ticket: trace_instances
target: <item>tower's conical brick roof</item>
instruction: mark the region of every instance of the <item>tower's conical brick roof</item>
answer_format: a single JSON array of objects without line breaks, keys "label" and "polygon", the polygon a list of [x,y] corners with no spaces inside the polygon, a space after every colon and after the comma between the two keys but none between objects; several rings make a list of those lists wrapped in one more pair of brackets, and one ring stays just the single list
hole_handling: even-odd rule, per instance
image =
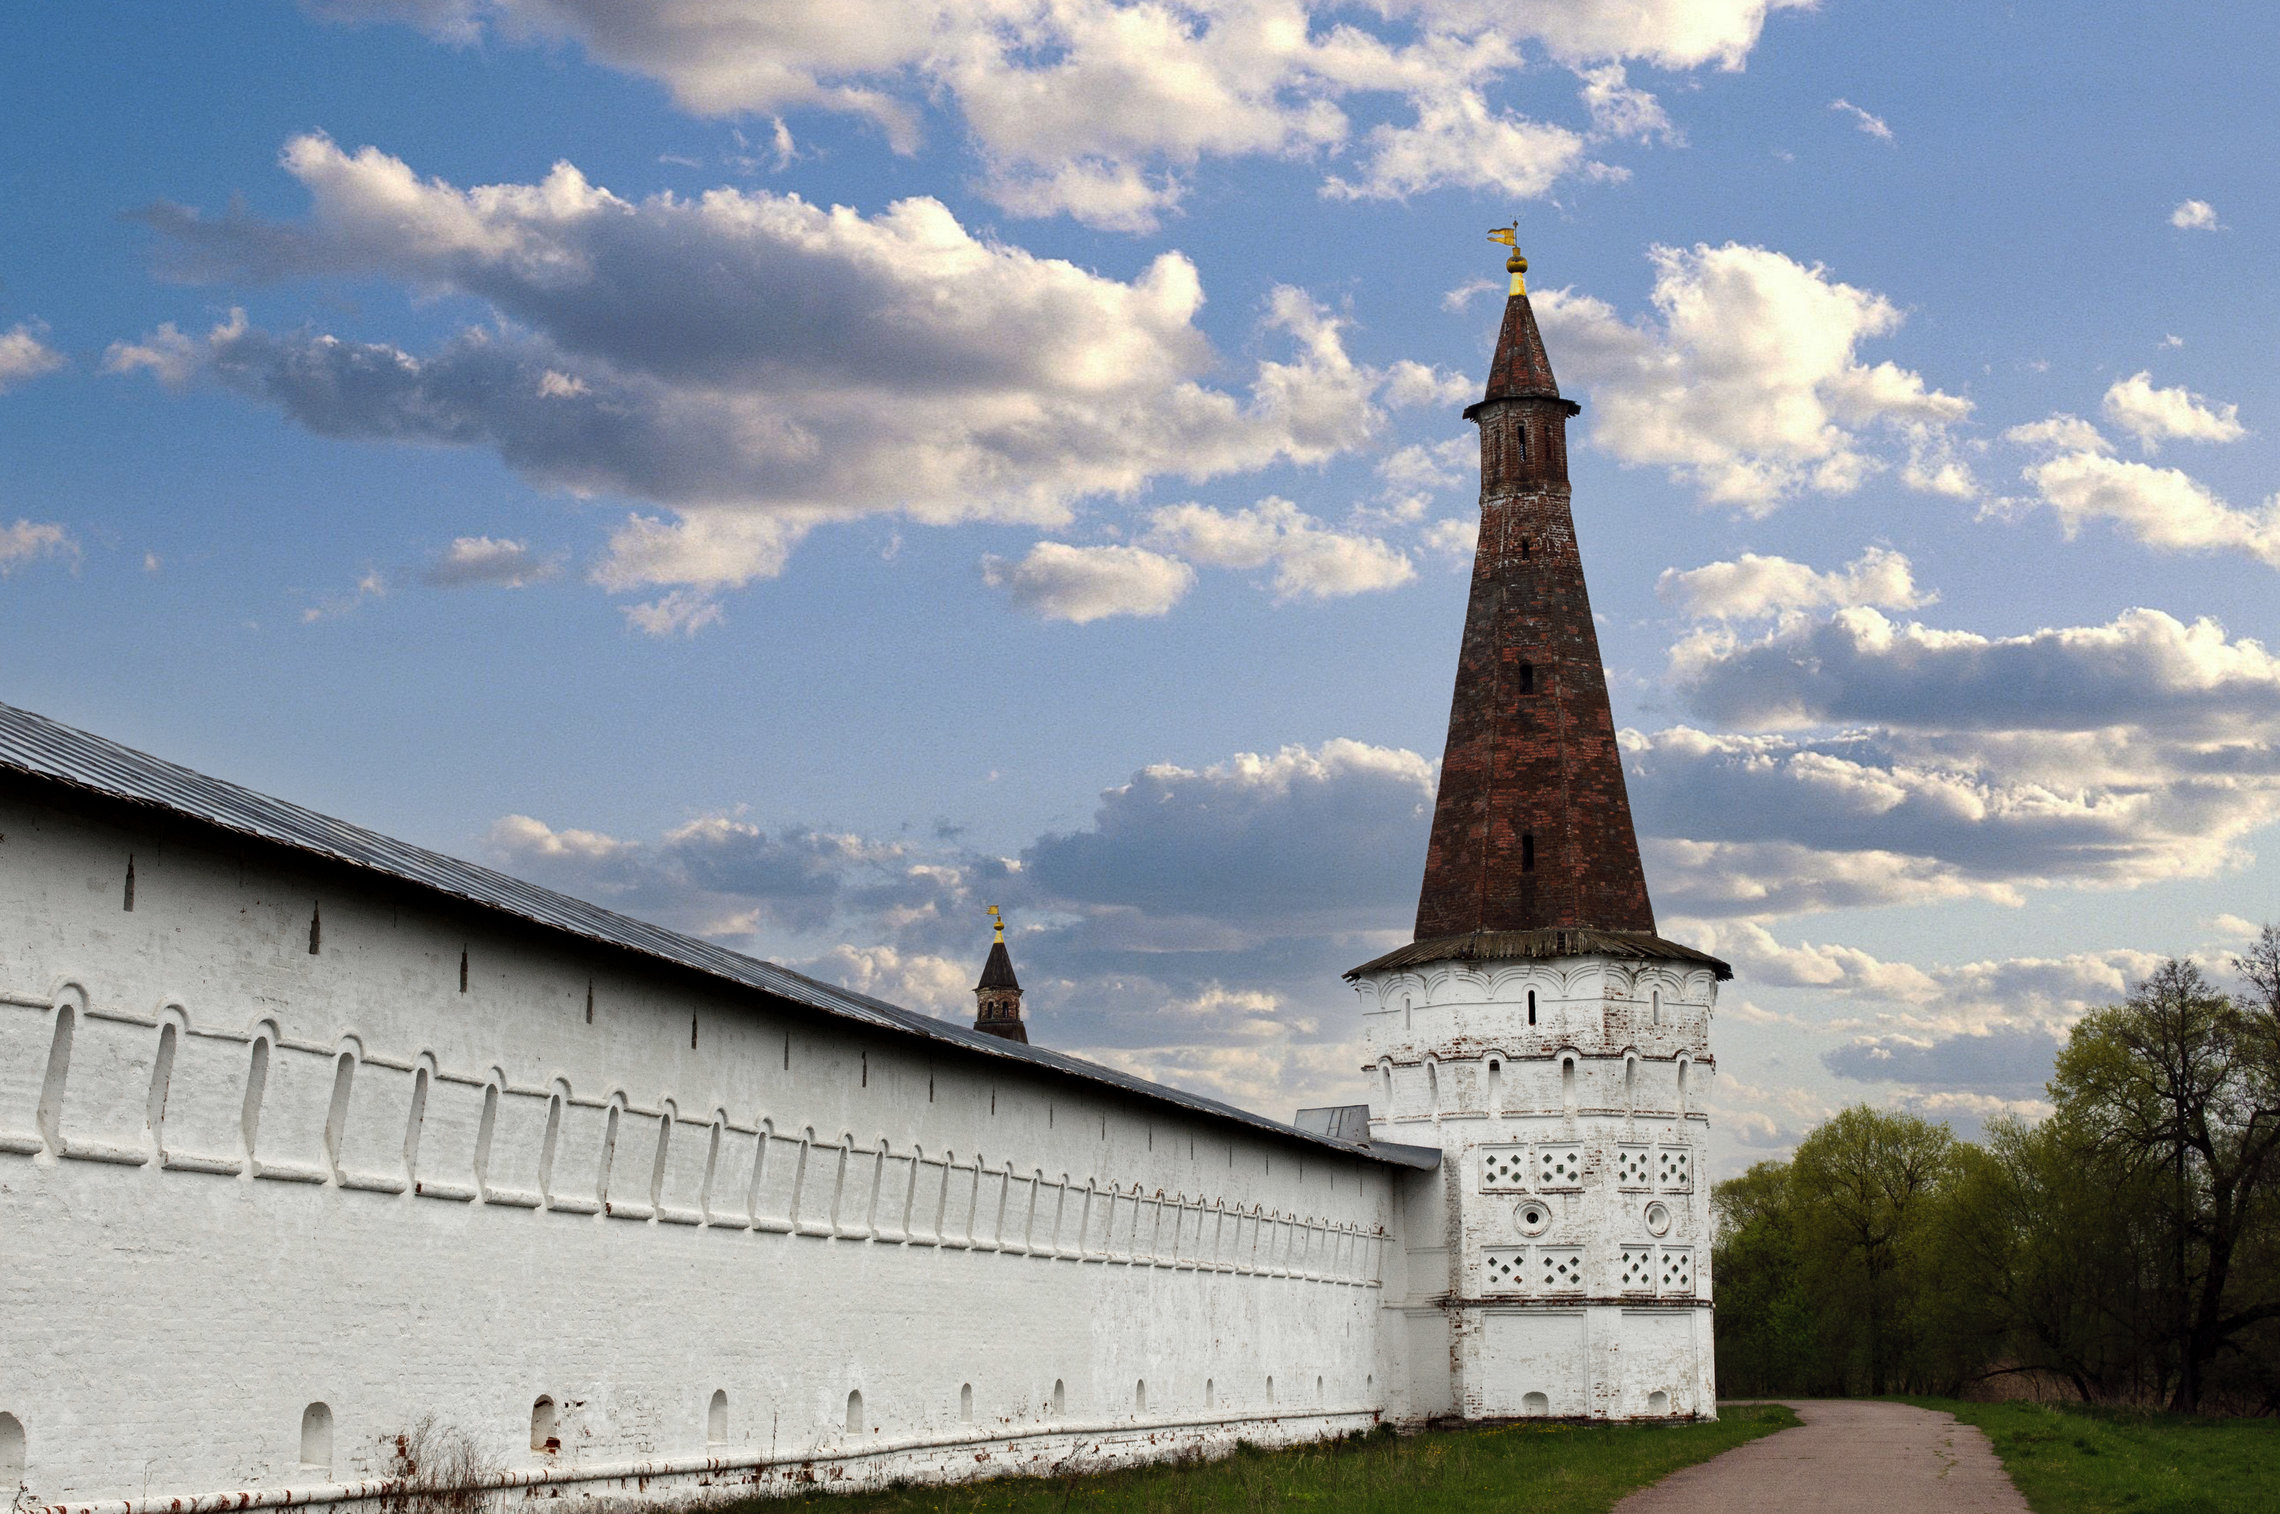
[{"label": "tower's conical brick roof", "polygon": [[1507,303],[1484,399],[1465,411],[1482,429],[1481,527],[1416,929],[1419,942],[1477,933],[1579,928],[1652,934],[1654,928],[1571,510],[1564,431],[1577,406],[1560,396],[1530,302],[1518,282]]}]

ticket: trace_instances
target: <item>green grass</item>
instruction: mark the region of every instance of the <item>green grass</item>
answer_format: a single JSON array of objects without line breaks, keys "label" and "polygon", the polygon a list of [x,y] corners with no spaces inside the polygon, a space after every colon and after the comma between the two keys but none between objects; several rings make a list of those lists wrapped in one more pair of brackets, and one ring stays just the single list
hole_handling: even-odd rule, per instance
[{"label": "green grass", "polygon": [[2016,1486],[2037,1514],[2268,1514],[2280,1505],[2280,1423],[2270,1419],[2210,1419],[2155,1413],[2016,1403],[1980,1404],[1928,1399],[1908,1400],[1950,1412],[1985,1431]]},{"label": "green grass", "polygon": [[[1679,1469],[1798,1422],[1791,1410],[1772,1404],[1725,1409],[1718,1423],[1602,1426],[1552,1423],[1438,1431],[1402,1438],[1383,1431],[1336,1442],[1272,1451],[1247,1448],[1223,1459],[1054,1478],[1020,1477],[946,1487],[907,1487],[830,1497],[830,1514],[1257,1514],[1266,1510],[1301,1510],[1319,1514],[1602,1514],[1625,1494]],[[759,1499],[732,1506],[742,1514],[781,1514],[783,1500]]]}]

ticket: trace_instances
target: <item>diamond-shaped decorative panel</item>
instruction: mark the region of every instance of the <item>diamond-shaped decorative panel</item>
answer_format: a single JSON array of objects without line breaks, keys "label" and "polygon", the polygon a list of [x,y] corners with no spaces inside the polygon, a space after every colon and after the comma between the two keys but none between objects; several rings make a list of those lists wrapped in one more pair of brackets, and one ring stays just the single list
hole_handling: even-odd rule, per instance
[{"label": "diamond-shaped decorative panel", "polygon": [[1627,1245],[1621,1248],[1619,1255],[1619,1287],[1625,1291],[1652,1291],[1655,1285],[1656,1272],[1653,1247],[1646,1245]]},{"label": "diamond-shaped decorative panel", "polygon": [[1526,1279],[1526,1253],[1522,1248],[1490,1249],[1485,1252],[1483,1269],[1484,1291],[1489,1293],[1518,1292],[1524,1288]]},{"label": "diamond-shaped decorative panel", "polygon": [[1581,1183],[1583,1161],[1580,1146],[1543,1146],[1538,1148],[1538,1181],[1540,1186],[1550,1188],[1578,1187]]},{"label": "diamond-shaped decorative panel", "polygon": [[1650,1149],[1644,1146],[1618,1146],[1616,1150],[1615,1166],[1617,1186],[1628,1188],[1642,1188],[1648,1185],[1650,1178]]},{"label": "diamond-shaped decorative panel", "polygon": [[1523,1189],[1526,1185],[1525,1147],[1516,1146],[1489,1146],[1480,1148],[1482,1188],[1486,1191]]},{"label": "diamond-shaped decorative panel", "polygon": [[1656,1184],[1664,1189],[1681,1190],[1691,1187],[1691,1150],[1684,1147],[1665,1146],[1656,1148]]},{"label": "diamond-shaped decorative panel", "polygon": [[1660,1254],[1659,1290],[1666,1294],[1691,1294],[1694,1290],[1692,1271],[1692,1254],[1690,1248],[1664,1248]]},{"label": "diamond-shaped decorative panel", "polygon": [[1539,1287],[1546,1290],[1565,1291],[1579,1290],[1583,1284],[1582,1254],[1580,1248],[1540,1248],[1537,1253],[1536,1275]]}]

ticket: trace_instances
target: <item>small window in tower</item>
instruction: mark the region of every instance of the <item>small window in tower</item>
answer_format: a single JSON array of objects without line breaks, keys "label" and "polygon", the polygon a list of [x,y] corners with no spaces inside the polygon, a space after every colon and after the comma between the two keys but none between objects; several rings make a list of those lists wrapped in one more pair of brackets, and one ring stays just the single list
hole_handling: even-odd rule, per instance
[{"label": "small window in tower", "polygon": [[1527,1023],[1532,1026],[1537,1023],[1537,996],[1535,990],[1529,989],[1526,997],[1527,1015]]},{"label": "small window in tower", "polygon": [[1535,691],[1535,670],[1532,663],[1522,661],[1518,666],[1518,690],[1523,695],[1532,695]]},{"label": "small window in tower", "polygon": [[1521,853],[1521,867],[1523,871],[1532,871],[1535,865],[1535,844],[1532,834],[1524,834],[1522,838]]},{"label": "small window in tower", "polygon": [[1523,463],[1528,457],[1527,433],[1524,426],[1515,423],[1512,434],[1513,459]]},{"label": "small window in tower", "polygon": [[1530,559],[1532,555],[1532,541],[1524,536],[1519,542],[1519,555],[1524,560]]}]

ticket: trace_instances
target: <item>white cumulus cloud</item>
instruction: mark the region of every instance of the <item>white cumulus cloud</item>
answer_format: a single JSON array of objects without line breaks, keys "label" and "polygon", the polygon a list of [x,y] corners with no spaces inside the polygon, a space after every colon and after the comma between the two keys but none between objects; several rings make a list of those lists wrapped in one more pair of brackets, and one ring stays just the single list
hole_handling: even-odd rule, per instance
[{"label": "white cumulus cloud", "polygon": [[1084,623],[1113,616],[1162,616],[1192,588],[1196,573],[1187,563],[1144,548],[1126,545],[1080,546],[1048,541],[1038,543],[1017,563],[986,558],[983,566],[985,582],[1006,594],[1013,604],[1042,618]]},{"label": "white cumulus cloud", "polygon": [[1271,293],[1261,323],[1289,352],[1253,363],[1243,392],[1208,383],[1219,359],[1194,323],[1204,295],[1193,264],[1168,252],[1127,283],[973,235],[935,200],[905,200],[874,216],[757,190],[624,201],[563,163],[538,183],[455,188],[371,147],[352,153],[319,136],[289,142],[284,163],[311,195],[309,217],[289,224],[155,208],[176,272],[200,278],[381,277],[486,299],[500,317],[429,350],[251,328],[240,314],[196,338],[169,327],[113,349],[106,365],[181,383],[201,370],[329,437],[485,447],[540,485],[654,502],[672,515],[630,517],[593,579],[614,592],[690,588],[711,593],[780,571],[791,547],[819,522],[886,510],[938,525],[973,518],[1061,526],[1085,498],[1127,495],[1167,472],[1191,480],[1337,456],[1366,442],[1383,418],[1376,395],[1407,403],[1446,392],[1448,381],[1417,364],[1372,369],[1346,354],[1342,321],[1295,288]]},{"label": "white cumulus cloud", "polygon": [[2108,520],[2149,547],[2171,551],[2237,551],[2280,569],[2280,495],[2254,510],[2233,507],[2196,479],[2179,470],[2109,457],[2093,451],[2068,451],[2030,465],[2023,475],[2036,491],[2036,502],[2052,510],[2069,538],[2091,520]]},{"label": "white cumulus cloud", "polygon": [[1744,553],[1738,560],[1714,562],[1692,570],[1666,569],[1657,579],[1656,594],[1690,617],[1701,619],[1752,619],[1794,611],[1833,607],[1869,606],[1910,610],[1935,602],[1937,595],[1917,588],[1908,556],[1888,548],[1872,547],[1841,570],[1820,571],[1783,557]]},{"label": "white cumulus cloud", "polygon": [[[114,341],[107,346],[102,365],[105,373],[126,374],[145,370],[171,390],[187,387],[198,371],[201,355],[200,343],[180,331],[174,323],[166,321],[138,342]],[[243,334],[242,317],[214,328],[214,338]]]},{"label": "white cumulus cloud", "polygon": [[57,523],[19,519],[11,525],[0,526],[0,577],[5,577],[32,562],[56,556],[79,557],[78,545],[64,526]]},{"label": "white cumulus cloud", "polygon": [[507,588],[519,588],[554,577],[561,571],[561,560],[545,556],[520,541],[479,536],[457,537],[429,566],[424,576],[429,583],[441,587],[489,585]]},{"label": "white cumulus cloud", "polygon": [[[1522,81],[1531,51],[1546,54],[1581,74],[1593,132],[1606,139],[1676,137],[1653,98],[1624,79],[1626,61],[1675,70],[1742,67],[1772,13],[1810,0],[1576,0],[1525,8],[1487,0],[1394,0],[1364,8],[1333,0],[848,0],[828,7],[761,0],[654,0],[632,7],[595,0],[317,0],[324,15],[408,23],[459,45],[487,34],[514,41],[574,40],[599,62],[663,82],[685,109],[708,115],[771,118],[802,108],[849,113],[872,122],[898,151],[915,151],[928,106],[943,108],[960,124],[982,168],[982,190],[1016,215],[1068,214],[1098,226],[1145,231],[1180,204],[1197,164],[1224,158],[1345,159],[1354,168],[1326,175],[1330,192],[1387,197],[1453,184],[1521,196],[1544,194],[1561,176],[1587,167],[1579,134],[1490,99]],[[1407,113],[1357,136],[1350,108]]]},{"label": "white cumulus cloud", "polygon": [[2171,225],[2178,229],[2201,230],[2218,230],[2220,226],[2215,210],[2209,202],[2197,199],[2188,199],[2179,203],[2173,210],[2169,218]]},{"label": "white cumulus cloud", "polygon": [[2157,449],[2160,441],[2172,439],[2222,443],[2238,440],[2248,433],[2238,418],[2238,405],[2229,403],[2212,406],[2202,396],[2183,387],[2158,388],[2153,385],[2148,372],[2142,371],[2112,384],[2103,397],[2102,410],[2108,421],[2134,436],[2148,453]]},{"label": "white cumulus cloud", "polygon": [[1299,598],[1330,598],[1394,588],[1415,578],[1414,567],[1406,555],[1378,538],[1330,528],[1286,499],[1268,497],[1254,507],[1227,511],[1191,502],[1153,510],[1144,544],[1210,566],[1242,570],[1271,569],[1272,590],[1278,603]]},{"label": "white cumulus cloud", "polygon": [[2128,726],[2178,739],[2269,741],[2280,737],[2280,659],[2254,638],[2234,638],[2212,618],[2187,623],[2155,609],[2133,609],[2102,625],[2055,627],[2002,637],[1895,621],[1874,607],[1841,608],[1823,618],[1790,617],[1760,637],[1744,639],[1718,627],[1682,639],[1671,655],[1672,682],[1696,712],[1725,726],[1763,729],[1870,725],[1926,731],[2095,731]]},{"label": "white cumulus cloud", "polygon": [[0,334],[0,393],[62,367],[66,359],[42,340],[47,328],[32,322],[20,322]]},{"label": "white cumulus cloud", "polygon": [[1947,428],[1969,416],[1970,401],[1928,386],[1921,376],[1889,361],[1865,362],[1858,346],[1899,328],[1903,313],[1884,296],[1833,280],[1825,269],[1762,247],[1654,248],[1656,321],[1627,322],[1602,300],[1564,290],[1545,291],[1534,302],[1562,371],[1582,380],[1596,400],[1592,439],[1624,463],[1664,466],[1696,487],[1707,501],[1762,515],[1805,491],[1848,494],[1872,474],[1896,465],[1908,486],[1952,495],[1974,492],[1967,469],[1945,450]]}]

